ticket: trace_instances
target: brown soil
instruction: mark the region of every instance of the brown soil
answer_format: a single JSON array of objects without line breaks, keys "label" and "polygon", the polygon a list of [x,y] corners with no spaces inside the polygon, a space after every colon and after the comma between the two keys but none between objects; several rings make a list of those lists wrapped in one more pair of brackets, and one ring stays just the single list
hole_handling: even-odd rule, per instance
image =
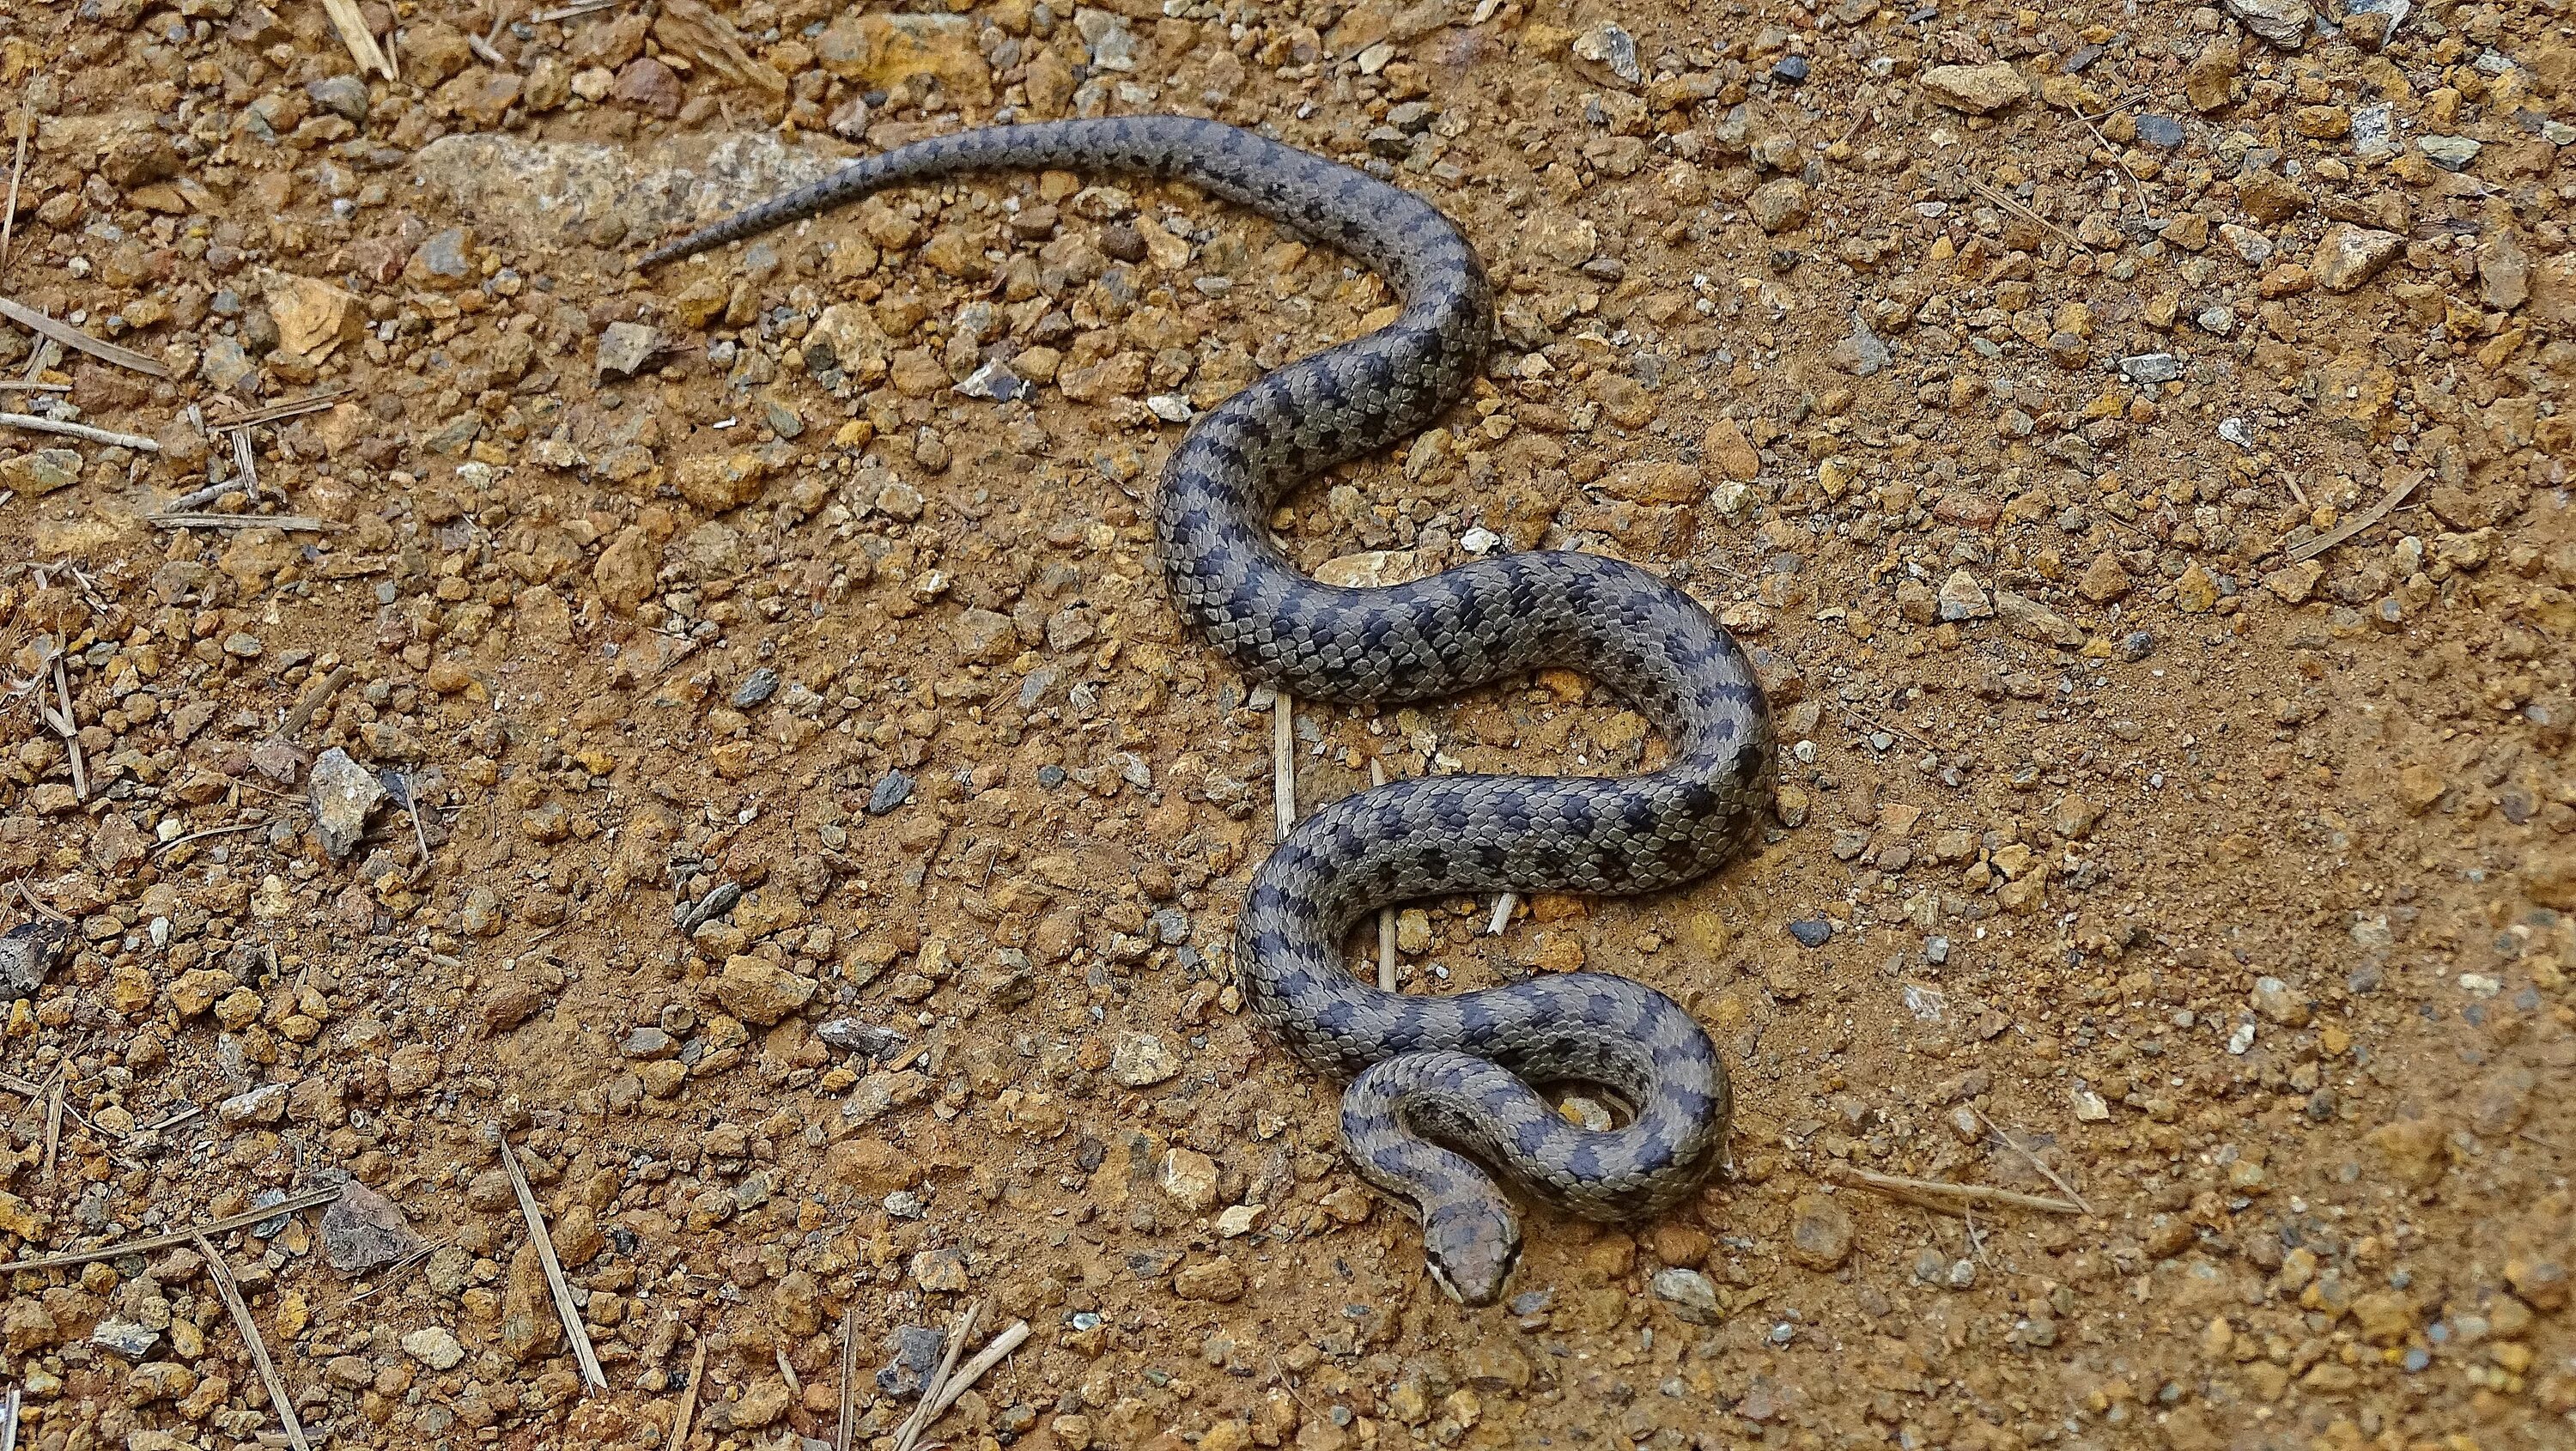
[{"label": "brown soil", "polygon": [[[693,1447],[828,1445],[855,1332],[857,1445],[891,1446],[923,1349],[972,1302],[1033,1332],[932,1434],[954,1446],[2530,1447],[2576,1445],[2574,1123],[2576,521],[2566,488],[2576,359],[2576,43],[2555,0],[2311,15],[2299,0],[2180,12],[1641,4],[972,5],[899,23],[796,0],[530,18],[363,0],[403,79],[360,81],[320,5],[0,0],[0,105],[33,130],[0,290],[169,372],[160,379],[0,324],[4,406],[158,439],[160,450],[0,430],[6,911],[70,935],[9,940],[0,1230],[21,1258],[161,1233],[347,1174],[408,1217],[371,1238],[335,1209],[218,1240],[304,1423],[340,1446],[658,1446],[690,1405]],[[1688,1215],[1623,1233],[1536,1213],[1510,1305],[1464,1312],[1425,1281],[1414,1227],[1341,1163],[1334,1090],[1267,1042],[1224,984],[1234,905],[1271,839],[1271,713],[1161,598],[1142,506],[1183,417],[1284,358],[1363,329],[1387,293],[1331,254],[1185,193],[1050,175],[891,195],[712,260],[636,274],[639,245],[866,149],[992,117],[1109,109],[1212,113],[1402,178],[1460,219],[1501,285],[1504,341],[1445,429],[1298,496],[1276,526],[1306,566],[1387,578],[1495,548],[1591,548],[1669,572],[1756,647],[1793,754],[1765,848],[1695,889],[1648,901],[1538,900],[1489,938],[1490,901],[1426,902],[1398,922],[1406,983],[1428,991],[1586,965],[1655,983],[1712,1025],[1736,1074],[1732,1160]],[[14,1274],[0,1352],[39,1451],[275,1445],[279,1418],[195,1248]],[[1634,715],[1553,674],[1424,709],[1295,711],[1300,803],[1435,769],[1630,771],[1658,750]],[[492,1134],[525,1163],[610,1387],[585,1396]],[[2082,1199],[2075,1215],[1988,1200],[1963,1217],[1859,1186],[1868,1173]],[[199,430],[318,393],[327,406],[214,442]],[[990,362],[1037,386],[1010,404],[952,390]],[[212,528],[152,519],[207,486]]]}]

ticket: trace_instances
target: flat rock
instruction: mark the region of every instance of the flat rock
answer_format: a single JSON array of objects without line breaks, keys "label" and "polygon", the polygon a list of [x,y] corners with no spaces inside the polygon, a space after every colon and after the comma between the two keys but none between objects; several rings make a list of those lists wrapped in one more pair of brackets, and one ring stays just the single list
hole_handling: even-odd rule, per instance
[{"label": "flat rock", "polygon": [[2348,292],[2359,288],[2382,270],[2402,251],[2406,239],[2397,233],[2361,227],[2348,223],[2337,223],[2329,227],[2320,239],[2310,268],[2320,285],[2333,292]]},{"label": "flat rock", "polygon": [[466,1355],[463,1346],[452,1332],[440,1327],[428,1327],[403,1335],[400,1342],[404,1351],[434,1371],[443,1373],[460,1364]]},{"label": "flat rock", "polygon": [[353,853],[365,831],[370,816],[389,794],[375,774],[354,761],[344,750],[334,746],[316,761],[307,786],[317,831],[326,853],[334,860],[345,860]]},{"label": "flat rock", "polygon": [[849,159],[846,146],[808,136],[809,145],[790,145],[772,131],[728,135],[672,137],[647,146],[539,140],[497,133],[469,133],[444,137],[419,150],[405,169],[429,193],[468,218],[486,235],[509,236],[524,246],[554,245],[608,217],[623,222],[625,236],[640,241],[694,226],[827,175]]},{"label": "flat rock", "polygon": [[1691,1324],[1714,1325],[1722,1322],[1724,1316],[1713,1282],[1701,1271],[1685,1268],[1666,1268],[1655,1273],[1650,1283],[1653,1293],[1669,1307],[1677,1317]]},{"label": "flat rock", "polygon": [[1943,65],[1924,70],[1920,80],[1935,101],[1972,114],[1991,114],[2026,100],[2031,93],[2029,85],[2009,62],[1997,61],[1979,65]]},{"label": "flat rock", "polygon": [[2303,46],[2314,23],[2315,13],[2306,0],[2225,0],[2224,8],[2254,33],[2273,45],[2295,51]]},{"label": "flat rock", "polygon": [[407,1258],[424,1245],[397,1204],[366,1185],[352,1181],[324,1212],[320,1226],[325,1256],[334,1269],[344,1275],[360,1275]]},{"label": "flat rock", "polygon": [[51,974],[62,945],[69,937],[68,926],[37,918],[0,934],[0,1004],[33,997]]},{"label": "flat rock", "polygon": [[1179,1059],[1167,1042],[1157,1034],[1129,1033],[1122,1036],[1113,1047],[1110,1071],[1113,1080],[1125,1087],[1140,1088],[1162,1083],[1177,1075],[1180,1069]]},{"label": "flat rock", "polygon": [[632,377],[664,349],[665,343],[658,329],[646,324],[628,321],[612,323],[604,330],[599,341],[596,362],[598,376],[603,380]]}]

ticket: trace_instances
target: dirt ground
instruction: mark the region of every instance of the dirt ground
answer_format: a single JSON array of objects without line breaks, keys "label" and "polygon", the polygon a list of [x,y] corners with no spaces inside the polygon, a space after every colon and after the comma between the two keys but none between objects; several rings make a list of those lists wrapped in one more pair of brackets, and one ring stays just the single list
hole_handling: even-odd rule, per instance
[{"label": "dirt ground", "polygon": [[[1128,0],[1069,12],[1008,0],[903,17],[796,0],[535,11],[359,0],[390,80],[305,0],[0,0],[0,125],[25,145],[0,293],[89,346],[0,322],[0,407],[109,431],[89,439],[0,426],[1,914],[0,1247],[19,1260],[164,1235],[152,1247],[8,1277],[0,1376],[37,1451],[289,1445],[217,1270],[226,1267],[313,1445],[627,1447],[829,1447],[847,1392],[859,1446],[889,1447],[961,1312],[1029,1333],[924,1439],[957,1447],[2016,1447],[2444,1451],[2575,1446],[2575,678],[2576,36],[2565,2],[2081,6]],[[1458,217],[1498,281],[1501,341],[1445,426],[1294,497],[1274,526],[1299,561],[1338,579],[1400,579],[1494,550],[1571,547],[1629,557],[1694,590],[1757,652],[1790,755],[1764,849],[1687,892],[1617,903],[1430,901],[1397,919],[1403,981],[1432,992],[1585,965],[1656,984],[1708,1022],[1736,1075],[1731,1160],[1688,1214],[1620,1233],[1537,1213],[1509,1304],[1465,1312],[1424,1279],[1416,1229],[1340,1161],[1336,1095],[1237,1013],[1227,938],[1246,875],[1274,841],[1270,702],[1175,622],[1153,567],[1147,500],[1181,423],[1269,365],[1368,327],[1389,293],[1342,258],[1185,191],[1049,173],[896,193],[697,262],[637,273],[644,244],[890,143],[994,119],[1162,110],[1221,116],[1401,180]],[[1310,809],[1387,771],[1633,771],[1661,748],[1620,704],[1556,673],[1420,709],[1295,709],[1296,795]],[[512,1142],[607,1386],[588,1392],[493,1133]],[[349,1181],[337,1207],[165,1237]]]}]

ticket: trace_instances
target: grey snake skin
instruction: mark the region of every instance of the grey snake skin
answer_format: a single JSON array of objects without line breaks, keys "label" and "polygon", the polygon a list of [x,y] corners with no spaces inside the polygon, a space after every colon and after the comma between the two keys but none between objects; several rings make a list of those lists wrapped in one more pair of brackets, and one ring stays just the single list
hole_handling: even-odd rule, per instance
[{"label": "grey snake skin", "polygon": [[[1406,301],[1387,327],[1271,371],[1200,419],[1179,445],[1163,478],[1157,513],[1162,564],[1179,609],[1247,674],[1301,697],[1346,702],[1440,698],[1535,667],[1571,667],[1611,687],[1662,730],[1671,754],[1661,770],[1621,779],[1455,775],[1401,780],[1334,803],[1302,822],[1255,872],[1235,930],[1235,967],[1250,1008],[1307,1063],[1351,1081],[1340,1120],[1345,1147],[1366,1179],[1420,1207],[1430,1273],[1452,1295],[1471,1305],[1497,1300],[1521,1247],[1513,1207],[1467,1150],[1541,1198],[1587,1218],[1652,1217],[1695,1190],[1720,1151],[1731,1107],[1727,1077],[1706,1031],[1669,997],[1624,977],[1576,972],[1446,997],[1384,992],[1351,976],[1341,949],[1352,926],[1383,903],[1499,889],[1627,895],[1676,886],[1714,869],[1754,836],[1774,780],[1769,709],[1743,652],[1696,601],[1640,567],[1591,554],[1539,551],[1486,558],[1401,587],[1340,589],[1302,575],[1267,532],[1274,500],[1298,482],[1415,433],[1458,399],[1480,367],[1493,328],[1491,291],[1477,255],[1434,205],[1361,172],[1225,124],[1168,115],[993,126],[903,145],[653,250],[646,265],[705,251],[892,185],[996,169],[1091,169],[1186,181],[1350,253],[1382,272]],[[1634,1110],[1625,1127],[1593,1132],[1568,1123],[1535,1088],[1567,1080],[1605,1086]]]}]

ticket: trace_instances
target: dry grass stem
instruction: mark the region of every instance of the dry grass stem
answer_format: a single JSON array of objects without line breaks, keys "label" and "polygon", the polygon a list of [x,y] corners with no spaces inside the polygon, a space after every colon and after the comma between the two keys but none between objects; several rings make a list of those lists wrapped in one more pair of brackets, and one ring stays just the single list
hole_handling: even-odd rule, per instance
[{"label": "dry grass stem", "polygon": [[261,822],[228,825],[194,832],[157,844],[153,849],[155,855],[203,840],[259,830],[267,823]]},{"label": "dry grass stem", "polygon": [[0,1274],[71,1268],[102,1260],[188,1244],[200,1237],[211,1237],[330,1202],[340,1197],[343,1190],[336,1185],[293,1192],[275,1204],[261,1206],[196,1226],[97,1247],[0,1264]]},{"label": "dry grass stem", "polygon": [[573,1298],[539,1207],[515,1153],[506,1136],[496,1125],[493,1130],[499,1153],[520,1206],[563,1326],[587,1385],[594,1391],[608,1390],[607,1380]]},{"label": "dry grass stem", "polygon": [[1972,1204],[1998,1204],[2069,1215],[2086,1213],[2078,1204],[1982,1185],[1967,1185],[1884,1174],[1846,1166],[1838,1172],[1845,1183],[1941,1212],[1963,1215]]},{"label": "dry grass stem", "polygon": [[924,1427],[925,1432],[968,1390],[1029,1337],[1030,1329],[1025,1321],[1015,1321],[943,1384],[935,1400],[925,1402],[931,1406]]},{"label": "dry grass stem", "polygon": [[50,393],[66,393],[70,391],[70,384],[10,380],[0,380],[0,392],[11,391],[26,391]]},{"label": "dry grass stem", "polygon": [[164,528],[240,529],[273,528],[286,532],[325,533],[339,532],[343,527],[312,516],[288,515],[232,515],[201,513],[166,513],[147,517],[146,522]]},{"label": "dry grass stem", "polygon": [[297,1451],[311,1451],[291,1398],[273,1362],[259,1330],[218,1248],[201,1232],[195,1238],[195,1246],[205,1262],[208,1273],[251,1352],[256,1369],[282,1425],[288,1444]]},{"label": "dry grass stem", "polygon": [[[33,93],[31,87],[22,101],[15,140],[15,155],[11,172],[5,207],[0,210],[0,267],[5,267],[14,235],[14,218],[18,205],[30,138],[33,128]],[[16,1396],[12,1394],[13,1414],[11,1418],[14,1439],[14,1407]]]},{"label": "dry grass stem", "polygon": [[0,412],[0,425],[25,431],[61,435],[104,444],[124,447],[141,452],[159,453],[159,444],[150,438],[85,425],[12,412]]},{"label": "dry grass stem", "polygon": [[[1397,989],[1396,958],[1396,914],[1392,905],[1380,908],[1378,915],[1378,956],[1377,961],[1378,983],[1381,990],[1392,992]],[[1369,763],[1372,786],[1383,786],[1388,780],[1382,761],[1373,756]]]},{"label": "dry grass stem", "polygon": [[1487,935],[1499,935],[1505,930],[1518,903],[1517,893],[1505,890],[1497,899],[1487,929]]},{"label": "dry grass stem", "polygon": [[854,1303],[845,1308],[840,1333],[839,1405],[834,1442],[835,1451],[852,1451],[855,1428],[855,1384],[858,1368],[856,1344],[857,1326],[857,1308]]},{"label": "dry grass stem", "polygon": [[0,297],[0,315],[65,346],[85,352],[122,367],[158,378],[169,378],[168,368],[152,358],[91,336],[80,330],[8,298]]},{"label": "dry grass stem", "polygon": [[56,1075],[47,1086],[46,1135],[41,1175],[50,1181],[57,1161],[61,1127],[66,1105],[66,1070],[58,1068]]},{"label": "dry grass stem", "polygon": [[1970,176],[1965,178],[1970,186],[1991,201],[2017,213],[2061,238],[2072,246],[2084,246],[2073,233],[2021,202]]},{"label": "dry grass stem", "polygon": [[2400,504],[2427,476],[2422,470],[2407,469],[2393,472],[2392,482],[2377,502],[2327,532],[2287,551],[2284,556],[2287,563],[2296,564],[2321,554],[2377,523]]},{"label": "dry grass stem", "polygon": [[2013,1135],[2001,1129],[1983,1111],[1973,1109],[1981,1123],[2035,1168],[2083,1212],[2087,1214],[2092,1213],[2091,1206],[2077,1190],[2052,1167],[2042,1160],[2039,1155]]},{"label": "dry grass stem", "polygon": [[232,450],[236,474],[245,497],[255,504],[260,500],[259,482],[254,451],[249,430],[241,429],[232,431]]},{"label": "dry grass stem", "polygon": [[1273,744],[1274,764],[1274,803],[1278,837],[1284,841],[1292,830],[1295,819],[1295,795],[1293,699],[1285,690],[1275,691]]}]

